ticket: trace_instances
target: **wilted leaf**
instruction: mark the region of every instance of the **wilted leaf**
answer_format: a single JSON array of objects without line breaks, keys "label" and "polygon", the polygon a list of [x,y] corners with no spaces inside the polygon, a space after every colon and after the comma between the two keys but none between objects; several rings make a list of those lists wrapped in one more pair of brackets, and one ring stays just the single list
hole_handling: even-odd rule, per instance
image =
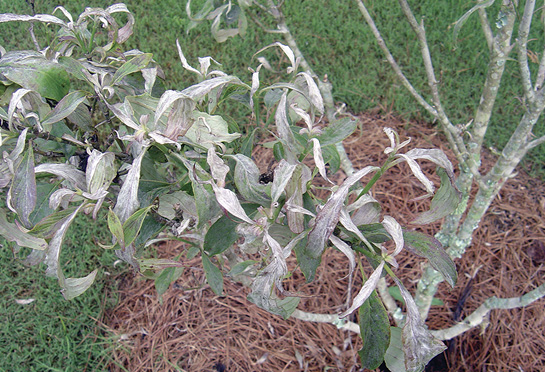
[{"label": "wilted leaf", "polygon": [[45,263],[47,265],[46,274],[48,276],[59,278],[59,283],[63,286],[64,277],[61,270],[59,261],[60,253],[65,235],[69,227],[78,213],[86,204],[83,203],[70,214],[62,219],[58,223],[58,227],[53,237],[49,242],[49,246],[46,252]]},{"label": "wilted leaf", "polygon": [[451,182],[453,181],[444,169],[438,167],[436,172],[440,175],[441,181],[441,185],[432,199],[430,210],[421,214],[414,220],[410,223],[417,224],[429,224],[452,213],[458,206],[461,201],[461,192]]},{"label": "wilted leaf", "polygon": [[208,230],[205,236],[203,246],[204,250],[211,256],[220,254],[232,246],[238,238],[238,235],[236,231],[236,227],[238,223],[234,221],[227,216],[223,216],[215,222]]},{"label": "wilted leaf", "polygon": [[86,291],[93,283],[95,279],[98,269],[96,269],[85,277],[79,278],[68,278],[64,279],[64,285],[61,291],[62,295],[66,300],[70,300],[80,295]]},{"label": "wilted leaf", "polygon": [[219,187],[225,187],[225,179],[230,170],[229,166],[227,166],[224,162],[216,153],[214,147],[209,147],[207,155],[207,162],[210,167],[210,171],[214,179]]},{"label": "wilted leaf", "polygon": [[41,124],[45,126],[58,122],[72,114],[77,108],[86,98],[86,93],[83,91],[77,90],[79,91],[74,91],[63,97],[58,103],[53,110],[51,110],[43,119]]},{"label": "wilted leaf", "polygon": [[430,334],[421,318],[420,314],[413,298],[400,281],[394,277],[394,281],[399,288],[406,304],[407,312],[406,322],[403,328],[402,335],[403,347],[405,358],[405,365],[408,372],[421,372],[431,359],[446,349],[445,345]]},{"label": "wilted leaf", "polygon": [[306,89],[308,92],[308,96],[312,104],[318,111],[321,115],[324,111],[324,105],[322,96],[320,92],[319,88],[313,78],[306,72],[302,72],[298,74],[298,77],[303,77],[306,83]]},{"label": "wilted leaf", "polygon": [[433,237],[416,231],[403,230],[403,235],[406,249],[419,256],[428,259],[433,268],[441,273],[444,279],[453,287],[455,286],[457,279],[457,274],[456,267],[454,263],[439,241]]},{"label": "wilted leaf", "polygon": [[123,223],[138,209],[140,204],[138,200],[138,191],[140,176],[141,164],[146,150],[145,147],[133,162],[131,167],[124,181],[118,196],[114,211],[122,223]]},{"label": "wilted leaf", "polygon": [[275,117],[275,121],[277,129],[280,139],[284,142],[287,147],[286,152],[285,150],[287,163],[294,164],[295,162],[295,157],[298,153],[295,139],[293,133],[290,128],[287,116],[287,110],[286,106],[287,92],[284,92],[281,98],[276,111]]},{"label": "wilted leaf", "polygon": [[117,175],[117,170],[115,166],[115,154],[110,152],[101,153],[100,151],[93,149],[87,160],[86,175],[87,193],[94,194],[101,190],[106,190],[110,185],[112,181]]},{"label": "wilted leaf", "polygon": [[47,14],[37,14],[33,16],[27,15],[22,15],[7,13],[3,14],[0,14],[0,23],[14,21],[32,22],[35,21],[46,23],[52,23],[61,26],[66,26],[65,22],[58,18],[54,16]]},{"label": "wilted leaf", "polygon": [[356,226],[360,226],[364,225],[375,224],[379,222],[379,220],[381,209],[380,205],[377,200],[368,194],[361,196],[356,202],[350,204],[347,208],[348,212],[356,211],[351,216],[352,220]]},{"label": "wilted leaf", "polygon": [[374,290],[369,297],[359,309],[359,314],[360,336],[363,342],[362,349],[358,351],[363,368],[373,370],[379,367],[382,363],[390,342],[390,324],[388,314],[382,303]]},{"label": "wilted leaf", "polygon": [[231,84],[243,87],[251,91],[251,87],[244,83],[238,78],[234,76],[222,76],[202,81],[202,82],[191,86],[181,91],[181,93],[196,101],[200,101],[204,96],[212,91],[212,90],[222,86]]},{"label": "wilted leaf", "polygon": [[287,73],[291,73],[297,70],[298,65],[298,61],[297,61],[294,53],[290,47],[283,44],[279,42],[275,42],[261,49],[254,54],[254,56],[258,54],[259,54],[265,50],[270,48],[276,46],[280,47],[281,49],[288,58],[290,62],[291,66],[287,69]]},{"label": "wilted leaf", "polygon": [[9,241],[14,242],[18,245],[22,247],[26,247],[30,248],[34,250],[45,250],[48,246],[47,242],[43,239],[39,238],[23,232],[14,224],[7,221],[4,209],[0,209],[0,235]]},{"label": "wilted leaf", "polygon": [[17,166],[14,171],[13,181],[8,193],[7,202],[11,209],[16,212],[24,226],[29,229],[32,227],[29,218],[30,215],[35,208],[37,200],[37,191],[34,167],[34,156],[32,146],[30,143],[27,150],[24,154],[23,158]]},{"label": "wilted leaf", "polygon": [[351,306],[346,311],[339,315],[342,318],[347,316],[360,307],[368,298],[375,289],[381,276],[385,261],[382,261],[372,274],[365,282],[361,289],[354,299]]},{"label": "wilted leaf", "polygon": [[[370,172],[378,170],[378,167],[368,166],[348,177],[338,189],[331,196],[324,206],[318,213],[315,220],[315,224],[308,237],[307,245],[303,253],[309,259],[319,262],[327,241],[338,223],[342,207],[348,194],[349,188],[361,178]],[[307,281],[311,281],[314,276],[314,272],[309,272],[304,274],[307,276]]]},{"label": "wilted leaf", "polygon": [[290,164],[283,159],[282,159],[276,167],[274,171],[274,176],[272,185],[271,189],[272,203],[277,202],[287,185],[290,180],[295,169],[298,166],[294,164]]},{"label": "wilted leaf", "polygon": [[192,118],[196,122],[186,131],[185,136],[195,143],[196,143],[207,148],[226,142],[228,143],[240,137],[241,133],[229,133],[228,123],[219,115],[210,115],[206,113],[194,110],[192,114]]},{"label": "wilted leaf", "polygon": [[229,189],[221,188],[213,184],[214,193],[219,204],[226,210],[234,216],[250,224],[254,224],[254,222],[249,218],[244,210],[241,205],[235,193]]},{"label": "wilted leaf", "polygon": [[311,139],[311,140],[313,144],[313,153],[314,159],[316,166],[318,169],[321,176],[327,181],[331,183],[333,183],[328,179],[324,161],[323,159],[322,152],[318,139],[314,138]]},{"label": "wilted leaf", "polygon": [[123,64],[115,73],[112,79],[111,85],[117,84],[126,76],[130,74],[141,70],[149,64],[152,59],[153,55],[150,53],[143,53],[136,56],[131,59]]},{"label": "wilted leaf", "polygon": [[402,250],[404,246],[404,242],[402,230],[401,226],[395,219],[390,216],[384,216],[382,224],[388,233],[392,238],[395,244],[395,250],[391,256],[396,256]]},{"label": "wilted leaf", "polygon": [[85,173],[78,169],[74,166],[70,164],[53,164],[47,163],[45,164],[41,164],[35,167],[34,172],[37,173],[49,173],[67,180],[71,183],[74,188],[82,190],[86,190],[86,180]]},{"label": "wilted leaf", "polygon": [[206,253],[201,254],[203,266],[206,275],[207,281],[214,293],[219,296],[222,295],[223,289],[223,277],[221,272],[210,260]]}]

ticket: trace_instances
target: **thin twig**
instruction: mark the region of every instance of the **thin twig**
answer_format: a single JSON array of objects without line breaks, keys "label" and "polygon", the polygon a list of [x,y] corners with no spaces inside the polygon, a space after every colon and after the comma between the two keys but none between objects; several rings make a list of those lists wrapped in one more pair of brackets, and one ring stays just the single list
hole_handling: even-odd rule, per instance
[{"label": "thin twig", "polygon": [[527,48],[528,40],[532,18],[535,6],[535,0],[527,0],[525,6],[523,15],[519,26],[517,42],[518,46],[518,62],[521,75],[521,84],[523,88],[525,97],[530,103],[534,98],[534,93],[531,78],[530,69],[528,63],[528,52]]},{"label": "thin twig", "polygon": [[486,9],[482,8],[478,8],[478,13],[481,25],[488,47],[489,51],[493,50],[492,49],[493,42],[494,36],[487,16]]}]

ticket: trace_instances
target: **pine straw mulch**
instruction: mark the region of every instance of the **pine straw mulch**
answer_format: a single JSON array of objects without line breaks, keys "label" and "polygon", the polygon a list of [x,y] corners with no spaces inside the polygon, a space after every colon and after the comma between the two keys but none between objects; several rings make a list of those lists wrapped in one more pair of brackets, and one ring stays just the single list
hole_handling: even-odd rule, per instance
[{"label": "pine straw mulch", "polygon": [[[205,283],[205,276],[199,258],[183,262],[187,267],[182,276],[159,301],[151,281],[139,280],[128,273],[118,277],[119,305],[106,314],[106,323],[113,333],[119,336],[119,346],[114,354],[115,362],[109,366],[111,371],[145,371],[179,371],[178,366],[186,371],[361,371],[356,351],[362,346],[357,336],[329,325],[282,319],[258,308],[246,300],[248,289],[226,280],[223,296],[216,296]],[[520,172],[517,178],[508,181],[474,235],[473,243],[462,260],[456,261],[459,277],[457,286],[452,290],[442,283],[437,297],[444,300],[444,306],[432,307],[428,321],[431,330],[454,325],[453,313],[463,294],[468,296],[462,308],[461,318],[468,315],[490,296],[515,297],[534,289],[545,280],[545,185]],[[545,303],[543,299],[523,309],[492,311],[486,328],[472,330],[450,342],[445,354],[446,364],[434,370],[463,371],[545,371]],[[442,147],[443,143],[433,129],[419,124],[402,122],[393,116],[361,115],[362,131],[346,140],[347,151],[357,169],[369,165],[379,165],[383,149],[390,143],[381,129],[386,126],[395,128],[403,138],[409,135],[413,140],[408,148]],[[301,300],[300,309],[320,313],[336,313],[345,301],[347,265],[346,257],[329,249],[324,257],[315,282],[306,285],[300,272],[296,271],[288,283],[288,287],[316,296]],[[383,213],[394,216],[400,223],[406,224],[425,208],[425,202],[408,202],[424,192],[406,167],[386,174],[374,188],[375,197],[383,203]],[[421,259],[405,255],[398,260],[400,264],[399,275],[412,290],[420,271]],[[158,256],[172,258],[182,250],[180,246],[166,245],[158,248]],[[440,226],[436,224],[419,230],[434,234]],[[490,157],[483,164],[484,169],[490,168],[492,161]],[[360,288],[361,278],[355,278],[355,292]],[[454,163],[454,158],[448,150],[444,149]]]}]

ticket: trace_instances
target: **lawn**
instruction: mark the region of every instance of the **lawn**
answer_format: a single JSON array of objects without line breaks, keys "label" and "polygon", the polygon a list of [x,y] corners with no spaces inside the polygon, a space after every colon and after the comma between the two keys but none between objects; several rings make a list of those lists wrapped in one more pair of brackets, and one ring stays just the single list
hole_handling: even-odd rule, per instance
[{"label": "lawn", "polygon": [[[105,251],[94,243],[95,238],[104,241],[109,237],[104,223],[91,223],[86,216],[79,216],[69,230],[61,256],[61,260],[66,276],[83,276],[98,266],[99,272],[96,282],[85,294],[71,301],[65,301],[60,292],[57,280],[44,277],[45,265],[28,267],[15,257],[10,245],[3,241],[0,253],[0,372],[61,371],[66,372],[101,371],[100,367],[109,361],[112,341],[96,321],[101,319],[105,310],[116,304],[115,292],[106,288],[114,283],[108,278],[120,270],[113,266],[115,258],[113,252]],[[17,300],[35,300],[28,304],[19,304]],[[15,256],[24,258],[28,252],[22,251]]]},{"label": "lawn", "polygon": [[[378,107],[385,111],[392,111],[405,118],[429,120],[429,116],[421,110],[415,101],[397,81],[353,2],[332,0],[312,1],[292,1],[285,1],[284,10],[288,25],[294,34],[301,49],[320,76],[327,74],[334,87],[334,96],[337,101],[345,103],[351,112],[360,112]],[[129,0],[125,2],[137,19],[135,34],[130,40],[128,47],[154,53],[154,57],[164,68],[167,76],[166,87],[180,90],[194,81],[192,74],[182,69],[174,43],[178,39],[190,64],[197,65],[197,57],[210,55],[223,64],[224,71],[236,74],[242,78],[249,78],[248,66],[255,67],[258,62],[252,57],[256,51],[276,40],[274,35],[264,33],[257,25],[250,21],[245,39],[238,37],[221,44],[216,43],[210,34],[210,23],[200,25],[186,34],[188,19],[185,12],[186,2],[177,0],[147,1]],[[414,12],[422,16],[427,27],[427,34],[445,106],[454,124],[465,124],[471,119],[478,103],[488,61],[485,43],[476,17],[471,17],[465,24],[455,41],[451,25],[475,4],[470,0],[437,1],[424,0],[415,5]],[[426,93],[427,85],[417,43],[396,3],[386,0],[366,1],[394,55],[415,86]],[[508,61],[505,76],[490,128],[487,134],[487,146],[500,151],[523,113],[523,105],[517,97],[521,97],[521,91],[517,81],[519,74],[516,60]],[[84,3],[72,0],[36,0],[36,13],[51,13],[56,5],[62,5],[75,15],[79,14],[85,6],[104,7],[110,5],[110,1],[94,0]],[[13,45],[32,47],[30,38],[20,36],[27,34],[25,25],[0,24],[0,44],[8,48]],[[543,29],[536,21],[530,37],[529,49],[539,51],[545,39]],[[0,6],[2,12],[29,13],[29,7],[24,0],[16,0]],[[537,147],[527,158],[534,164],[533,169],[538,174],[545,159],[545,151]],[[193,12],[197,11],[204,0],[192,1]],[[545,135],[545,126],[540,125],[536,135]],[[534,70],[538,66],[534,63],[530,68]],[[493,15],[495,11],[492,7],[489,13]],[[259,16],[255,10],[251,16]],[[240,118],[247,113],[241,111]]]}]

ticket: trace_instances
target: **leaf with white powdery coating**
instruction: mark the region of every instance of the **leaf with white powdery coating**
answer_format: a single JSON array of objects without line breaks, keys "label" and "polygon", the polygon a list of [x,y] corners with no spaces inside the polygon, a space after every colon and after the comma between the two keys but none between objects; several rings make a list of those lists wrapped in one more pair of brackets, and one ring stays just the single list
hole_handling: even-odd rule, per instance
[{"label": "leaf with white powdery coating", "polygon": [[46,252],[45,263],[47,266],[46,275],[49,276],[58,278],[62,287],[63,283],[60,282],[65,278],[59,265],[59,261],[60,253],[65,234],[79,211],[87,204],[83,203],[70,214],[58,222],[58,228],[49,243],[49,246]]},{"label": "leaf with white powdery coating", "polygon": [[153,55],[150,53],[144,53],[134,57],[128,61],[123,64],[115,73],[112,79],[111,85],[114,85],[118,83],[126,76],[132,73],[139,71],[147,66],[152,59]]},{"label": "leaf with white powdery coating", "polygon": [[430,210],[425,212],[418,216],[415,220],[411,221],[412,224],[429,224],[452,213],[458,206],[461,201],[461,193],[452,182],[454,180],[449,177],[447,172],[442,168],[438,167],[437,172],[441,179],[441,185],[432,199]]},{"label": "leaf with white powdery coating", "polygon": [[346,311],[339,315],[342,319],[343,318],[349,315],[361,306],[368,298],[375,289],[381,276],[384,266],[385,262],[381,261],[379,265],[372,274],[365,282],[361,289],[354,299],[352,305]]},{"label": "leaf with white powdery coating", "polygon": [[59,101],[69,92],[70,82],[68,74],[60,64],[49,60],[39,53],[28,51],[13,51],[5,54],[0,60],[0,73],[10,80],[27,89],[38,92],[41,96]]},{"label": "leaf with white powdery coating", "polygon": [[271,200],[267,192],[270,187],[262,184],[259,181],[260,173],[258,168],[251,159],[241,154],[237,154],[232,157],[236,160],[234,179],[238,190],[245,200],[264,205],[270,204]]},{"label": "leaf with white powdery coating", "polygon": [[433,337],[426,327],[420,316],[420,314],[413,298],[400,281],[396,277],[392,277],[400,290],[406,305],[407,311],[406,321],[402,331],[403,348],[405,357],[405,365],[408,372],[419,372],[423,371],[426,365],[437,355],[446,349],[446,346],[440,341]]},{"label": "leaf with white powdery coating", "polygon": [[321,210],[316,214],[315,225],[309,234],[307,244],[301,255],[298,259],[304,272],[308,282],[314,279],[315,271],[320,262],[326,243],[336,226],[340,217],[341,209],[348,194],[349,188],[367,174],[371,172],[379,169],[378,167],[368,166],[349,176],[338,189],[334,192]]},{"label": "leaf with white powdery coating", "polygon": [[14,224],[8,222],[6,218],[4,210],[0,209],[0,235],[9,241],[15,242],[18,245],[22,247],[27,247],[32,249],[41,251],[45,250],[48,246],[47,242],[43,239],[39,238],[23,232]]},{"label": "leaf with white powdery coating", "polygon": [[58,122],[72,114],[77,108],[86,98],[86,93],[83,91],[73,91],[67,95],[60,101],[58,103],[53,110],[52,110],[43,118],[42,123],[44,126]]},{"label": "leaf with white powdery coating", "polygon": [[93,283],[95,279],[98,269],[96,269],[88,275],[84,277],[80,278],[68,278],[64,279],[64,285],[61,291],[62,295],[66,300],[70,300],[84,293]]},{"label": "leaf with white powdery coating", "polygon": [[146,151],[145,147],[133,162],[131,167],[124,181],[118,196],[114,211],[119,218],[123,223],[137,210],[140,204],[138,200],[138,191],[140,175],[140,170],[143,157]]},{"label": "leaf with white powdery coating", "polygon": [[406,372],[405,363],[405,359],[403,351],[402,336],[402,332],[401,328],[397,327],[390,327],[390,343],[386,352],[384,356],[384,361],[388,369],[392,372]]},{"label": "leaf with white powdery coating", "polygon": [[22,160],[15,169],[12,184],[8,193],[8,206],[17,213],[23,224],[26,228],[30,229],[32,226],[29,220],[29,217],[36,205],[37,199],[37,189],[34,168],[34,158],[32,146],[30,143],[26,152],[25,152]]},{"label": "leaf with white powdery coating", "polygon": [[438,240],[431,236],[415,231],[403,230],[403,233],[405,248],[411,252],[421,257],[428,259],[433,268],[442,274],[443,278],[448,282],[451,287],[455,286],[457,279],[457,275],[456,266],[449,255]]},{"label": "leaf with white powdery coating", "polygon": [[233,191],[223,188],[221,188],[213,184],[214,193],[219,204],[226,210],[234,216],[250,224],[254,224],[254,222],[249,218],[244,210],[241,205],[236,195]]},{"label": "leaf with white powdery coating", "polygon": [[329,124],[326,128],[322,129],[322,134],[319,136],[317,138],[322,146],[325,146],[338,143],[340,142],[352,134],[355,130],[357,126],[357,122],[348,118],[342,118]]},{"label": "leaf with white powdery coating", "polygon": [[277,202],[280,197],[282,193],[285,189],[297,165],[293,164],[290,164],[283,159],[282,159],[275,169],[274,174],[273,183],[271,189],[272,203]]}]

